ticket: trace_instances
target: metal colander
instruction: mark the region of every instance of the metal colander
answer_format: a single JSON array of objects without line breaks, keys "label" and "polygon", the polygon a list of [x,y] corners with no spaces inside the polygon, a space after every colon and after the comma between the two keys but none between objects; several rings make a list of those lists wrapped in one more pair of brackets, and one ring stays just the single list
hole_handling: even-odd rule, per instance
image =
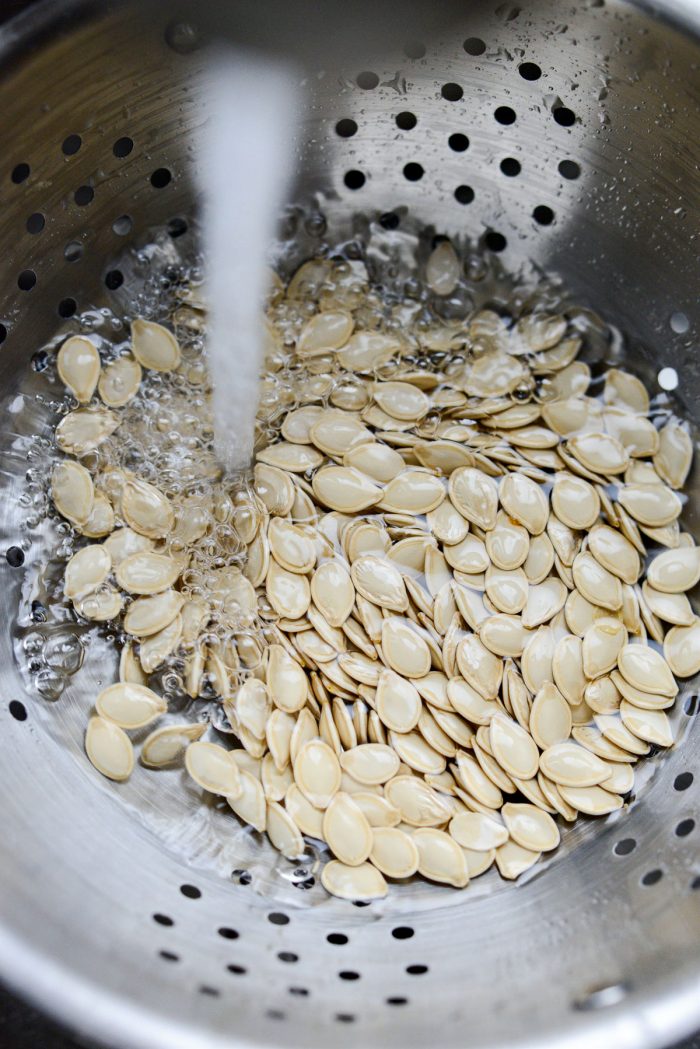
[{"label": "metal colander", "polygon": [[[648,766],[647,780],[629,812],[574,828],[554,860],[517,886],[487,875],[466,892],[426,886],[400,886],[384,901],[364,908],[325,896],[311,863],[296,867],[231,829],[222,847],[221,813],[193,805],[178,771],[120,786],[101,781],[81,755],[83,720],[111,652],[95,648],[67,692],[52,705],[28,689],[12,654],[24,626],[15,626],[26,565],[2,558],[1,754],[0,973],[12,986],[84,1034],[107,1044],[145,1049],[230,1049],[233,1045],[360,1046],[659,1047],[700,1025],[700,737],[693,729],[698,697],[687,687],[678,700],[679,746]],[[395,40],[395,54],[347,72],[317,78],[305,126],[298,199],[313,192],[331,238],[359,235],[371,220],[387,229],[426,225],[479,242],[513,270],[530,263],[562,278],[575,296],[618,325],[634,348],[631,365],[654,382],[661,369],[675,369],[684,406],[697,423],[700,379],[695,350],[699,321],[697,251],[700,210],[700,11],[675,2],[648,9],[614,0],[493,2],[469,8],[441,39]],[[128,7],[47,2],[6,26],[0,39],[0,241],[0,391],[3,397],[2,550],[21,541],[23,463],[16,440],[19,390],[40,391],[39,377],[28,379],[30,355],[88,307],[118,304],[134,274],[114,261],[156,225],[168,230],[161,252],[185,233],[195,202],[194,175],[201,160],[191,135],[203,118],[196,74],[204,63],[196,26],[172,19],[170,4],[160,23],[142,24]],[[310,251],[321,242],[314,226],[303,234]],[[691,497],[686,526],[697,517]]]}]

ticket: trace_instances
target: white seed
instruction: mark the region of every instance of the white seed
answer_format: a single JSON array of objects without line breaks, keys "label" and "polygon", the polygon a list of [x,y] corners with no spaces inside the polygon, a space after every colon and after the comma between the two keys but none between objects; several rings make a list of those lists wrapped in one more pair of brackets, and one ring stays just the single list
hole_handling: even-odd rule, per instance
[{"label": "white seed", "polygon": [[464,383],[464,391],[471,397],[493,398],[506,395],[514,391],[526,376],[525,366],[517,359],[499,350],[492,350],[483,354],[473,362]]},{"label": "white seed", "polygon": [[624,446],[615,438],[607,434],[599,432],[583,433],[570,438],[568,442],[568,449],[582,465],[592,472],[605,475],[623,473],[629,462],[629,456]]},{"label": "white seed", "polygon": [[543,582],[549,574],[554,563],[554,548],[546,532],[532,537],[527,558],[523,566],[523,570],[530,584],[537,585]]},{"label": "white seed", "polygon": [[496,849],[495,862],[502,877],[508,880],[513,880],[533,866],[540,858],[540,853],[522,847],[514,841],[510,841]]},{"label": "white seed", "polygon": [[115,781],[123,781],[129,778],[134,766],[134,754],[132,744],[125,732],[114,723],[98,716],[89,718],[85,739],[85,749],[90,762],[104,776]]},{"label": "white seed", "polygon": [[480,628],[479,636],[483,645],[494,655],[506,657],[520,657],[530,634],[525,628],[521,617],[516,615],[496,614],[485,619]]},{"label": "white seed", "polygon": [[[678,689],[668,664],[658,652],[644,645],[636,644],[628,644],[621,651],[618,658],[619,671],[625,680],[638,689],[660,695],[671,697],[677,695]],[[673,628],[680,630],[687,628]]]},{"label": "white seed", "polygon": [[454,290],[460,278],[460,263],[454,247],[447,239],[437,244],[431,253],[426,264],[426,281],[431,290],[437,295],[442,296],[450,295]]},{"label": "white seed", "polygon": [[572,724],[571,708],[566,700],[551,682],[545,682],[539,690],[533,702],[530,714],[529,726],[531,735],[539,747],[544,750],[553,745],[567,740],[571,732]]},{"label": "white seed", "polygon": [[521,663],[521,669],[525,683],[531,692],[536,693],[545,682],[552,680],[552,664],[555,647],[554,635],[550,627],[542,626],[529,639],[523,652]]},{"label": "white seed", "polygon": [[496,699],[501,681],[503,669],[501,660],[490,652],[476,636],[470,635],[461,640],[457,647],[457,661],[460,671],[466,682],[470,685],[485,699]]},{"label": "white seed", "polygon": [[600,786],[578,787],[561,785],[559,789],[564,800],[579,811],[592,816],[604,815],[622,808],[623,800],[619,795],[609,792]]},{"label": "white seed", "polygon": [[105,367],[99,378],[98,388],[99,396],[106,405],[111,408],[123,407],[137,394],[140,385],[142,376],[142,369],[138,362],[130,356],[122,356]]},{"label": "white seed", "polygon": [[[632,733],[623,723],[619,713],[614,715],[595,715],[595,724],[607,741],[608,741],[621,751],[634,755],[643,756],[649,752],[649,746]],[[606,759],[612,755],[606,755]]]},{"label": "white seed", "polygon": [[144,685],[121,682],[105,688],[98,696],[95,705],[100,716],[126,729],[135,729],[143,727],[167,711],[166,701]]},{"label": "white seed", "polygon": [[668,716],[662,710],[643,710],[634,706],[624,699],[620,703],[620,714],[624,726],[641,740],[658,746],[669,747],[673,745],[674,735]]},{"label": "white seed", "polygon": [[314,493],[320,502],[334,510],[349,513],[355,513],[374,505],[382,497],[382,490],[369,478],[354,468],[327,466],[315,474],[312,482]]},{"label": "white seed", "polygon": [[174,528],[174,514],[172,506],[164,494],[155,486],[135,478],[130,478],[126,483],[122,492],[121,507],[124,518],[132,530],[153,539],[165,537]]},{"label": "white seed", "polygon": [[319,739],[307,741],[301,748],[294,763],[294,773],[296,782],[304,795],[316,808],[325,809],[340,787],[341,777],[341,769],[336,755],[328,744]]},{"label": "white seed", "polygon": [[537,773],[539,756],[537,745],[529,734],[518,723],[499,713],[491,721],[489,727],[489,738],[494,757],[505,771],[509,774],[525,780],[532,778]]},{"label": "white seed", "polygon": [[[688,678],[694,676],[700,669],[700,620],[696,617],[690,626],[675,626],[670,629],[664,640],[664,656],[670,668],[677,677]],[[653,691],[665,692],[656,684]]]},{"label": "white seed", "polygon": [[78,600],[98,589],[106,579],[111,569],[111,559],[109,553],[101,545],[95,544],[81,549],[72,556],[66,566],[64,580],[64,590],[66,597],[72,600]]},{"label": "white seed", "polygon": [[479,852],[489,852],[508,841],[508,831],[496,815],[487,815],[482,813],[462,812],[452,818],[449,825],[449,833],[462,848],[468,849]]},{"label": "white seed", "polygon": [[598,518],[600,511],[600,498],[595,488],[586,480],[569,473],[557,473],[552,490],[552,508],[560,521],[573,529],[583,529],[590,528]]},{"label": "white seed", "polygon": [[99,354],[93,343],[83,336],[72,336],[63,343],[57,355],[57,368],[60,379],[79,403],[89,403],[97,386],[101,368]]},{"label": "white seed", "polygon": [[431,402],[424,392],[410,383],[398,382],[378,382],[374,388],[373,395],[376,402],[384,412],[396,419],[403,421],[416,421],[422,418],[430,410]]},{"label": "white seed", "polygon": [[379,506],[382,510],[396,513],[425,514],[437,508],[447,495],[442,481],[430,473],[415,469],[406,471],[390,481],[384,490]]},{"label": "white seed", "polygon": [[82,535],[88,538],[101,538],[108,535],[114,530],[115,518],[114,511],[109,501],[102,493],[96,492],[94,496],[93,507],[87,520],[83,525],[77,526]]},{"label": "white seed", "polygon": [[563,742],[547,748],[541,755],[539,764],[542,771],[547,777],[559,786],[584,787],[594,786],[603,782],[609,773],[608,766],[592,753],[575,743]]},{"label": "white seed", "polygon": [[565,586],[560,580],[550,577],[542,582],[529,588],[526,605],[522,614],[523,627],[531,629],[550,621],[564,606],[567,596],[567,590]]},{"label": "white seed", "polygon": [[550,851],[558,846],[560,839],[559,831],[556,824],[550,815],[533,805],[529,804],[506,803],[502,809],[503,820],[512,839],[519,845],[534,852]]},{"label": "white seed", "polygon": [[353,793],[353,799],[362,811],[372,828],[388,828],[397,826],[401,819],[401,813],[383,797],[369,792],[359,790]]},{"label": "white seed", "polygon": [[131,327],[132,341],[132,353],[141,366],[147,369],[164,372],[174,371],[179,365],[181,358],[180,347],[173,333],[158,323],[146,321],[140,318],[133,320]]},{"label": "white seed", "polygon": [[468,794],[488,809],[500,809],[503,803],[503,796],[500,790],[485,773],[478,762],[470,755],[460,751],[457,757],[457,765],[452,767],[452,771],[455,778]]},{"label": "white seed", "polygon": [[475,878],[486,872],[491,867],[495,860],[496,854],[495,848],[486,852],[479,852],[468,849],[462,849],[467,863],[470,880]]},{"label": "white seed", "polygon": [[[419,863],[419,854],[417,846],[410,835],[396,827],[382,826],[374,826],[370,860],[384,875],[394,878],[407,878],[416,873]],[[357,794],[353,798],[357,803]]]},{"label": "white seed", "polygon": [[240,769],[239,775],[241,791],[235,796],[228,796],[227,801],[238,817],[262,834],[266,828],[266,798],[260,781],[248,772]]},{"label": "white seed", "polygon": [[321,875],[322,886],[332,895],[344,899],[353,900],[368,900],[384,898],[388,891],[386,882],[378,869],[370,863],[364,863],[358,866],[349,866],[333,859],[324,866]]},{"label": "white seed", "polygon": [[594,713],[613,713],[619,709],[621,695],[619,691],[611,677],[605,676],[590,682],[584,690],[584,700]]},{"label": "white seed", "polygon": [[155,594],[167,589],[173,585],[181,573],[181,566],[170,557],[150,551],[145,551],[132,554],[122,559],[116,567],[116,579],[120,587],[130,593],[141,595]]},{"label": "white seed", "polygon": [[431,880],[449,884],[459,888],[466,886],[469,880],[469,875],[465,857],[460,847],[448,833],[432,828],[420,828],[413,833],[412,839],[419,853],[418,872]]},{"label": "white seed", "polygon": [[120,612],[122,608],[122,599],[120,594],[109,585],[105,585],[99,590],[74,601],[75,611],[84,618],[99,622],[104,622],[114,619]]},{"label": "white seed", "polygon": [[659,431],[659,447],[653,461],[654,466],[658,474],[667,484],[676,489],[682,488],[685,483],[691,465],[693,452],[693,444],[689,432],[676,422],[671,421]]},{"label": "white seed", "polygon": [[592,679],[607,673],[616,666],[619,653],[627,641],[627,632],[623,624],[617,619],[610,617],[603,617],[598,619],[587,629],[582,641],[582,655],[584,672],[588,678]]},{"label": "white seed", "polygon": [[602,525],[592,530],[589,534],[589,547],[596,560],[607,570],[621,579],[628,584],[635,584],[640,574],[640,562],[639,555],[632,544],[619,532],[606,525]]},{"label": "white seed", "polygon": [[323,457],[320,452],[308,445],[303,445],[286,442],[279,442],[258,452],[256,458],[258,462],[294,473],[305,473],[309,470],[317,468],[323,462]]},{"label": "white seed", "polygon": [[[294,503],[296,493],[294,484],[289,474],[275,466],[269,466],[263,463],[256,463],[254,470],[254,485],[256,494],[270,513],[284,515],[290,512]],[[236,530],[244,543],[249,544],[253,541],[260,523],[260,513],[253,503],[245,503],[235,508],[233,518]]]},{"label": "white seed", "polygon": [[338,860],[349,866],[357,866],[363,863],[369,858],[373,837],[372,830],[362,811],[349,794],[341,791],[335,794],[324,813],[322,826],[324,839]]},{"label": "white seed", "polygon": [[498,489],[494,481],[476,468],[465,467],[455,470],[451,475],[449,481],[449,495],[453,504],[464,519],[487,531],[493,529],[496,523],[498,504]]},{"label": "white seed", "polygon": [[411,826],[420,827],[438,826],[445,823],[451,818],[452,810],[445,796],[438,793],[416,776],[410,775],[399,775],[388,782],[385,787],[385,795],[388,802],[399,811],[402,820]]},{"label": "white seed", "polygon": [[[295,783],[290,783],[285,796],[285,806],[291,817],[301,832],[319,840],[323,840],[323,811],[313,806]],[[279,800],[271,797],[270,800]]]},{"label": "white seed", "polygon": [[359,557],[351,566],[351,578],[355,588],[362,596],[376,604],[391,611],[402,612],[408,608],[408,598],[401,574],[390,562],[370,555]]},{"label": "white seed", "polygon": [[183,595],[173,590],[167,590],[161,593],[151,596],[138,598],[130,605],[125,616],[123,625],[126,632],[140,638],[147,637],[157,633],[169,625],[180,612],[184,602]]},{"label": "white seed", "polygon": [[351,314],[343,310],[331,310],[318,313],[309,320],[301,332],[297,341],[296,348],[297,354],[302,357],[310,357],[325,353],[329,350],[336,350],[345,345],[352,334],[354,322]]},{"label": "white seed", "polygon": [[208,727],[206,723],[192,724],[186,724],[169,726],[157,729],[149,735],[143,744],[140,757],[142,763],[148,767],[159,768],[172,764],[179,759],[190,742],[200,739]]},{"label": "white seed", "polygon": [[216,794],[234,798],[240,795],[242,791],[239,769],[230,752],[216,744],[199,740],[189,744],[185,752],[185,766],[190,776],[202,788]]},{"label": "white seed", "polygon": [[268,801],[267,806],[266,829],[269,838],[274,847],[288,859],[296,859],[304,853],[304,842],[299,830],[291,816],[279,803]]},{"label": "white seed", "polygon": [[618,499],[623,508],[641,525],[652,527],[661,527],[671,524],[680,514],[682,507],[679,497],[669,488],[660,484],[642,484],[637,483],[621,485],[618,495]]},{"label": "white seed", "polygon": [[652,613],[665,622],[680,626],[689,626],[693,624],[694,614],[687,596],[683,593],[670,594],[654,589],[646,579],[642,586],[642,596]]},{"label": "white seed", "polygon": [[63,452],[81,457],[93,451],[103,443],[119,426],[120,420],[113,412],[105,410],[79,409],[63,417],[55,431],[56,443]]},{"label": "white seed", "polygon": [[647,572],[647,581],[650,586],[665,593],[680,593],[692,589],[700,579],[700,547],[690,546],[684,546],[676,549],[667,550],[656,556],[649,565]]},{"label": "white seed", "polygon": [[112,566],[116,569],[126,557],[139,552],[152,549],[154,545],[153,540],[134,531],[126,526],[113,532],[102,544],[111,557]]},{"label": "white seed", "polygon": [[392,480],[404,469],[405,465],[403,458],[396,451],[385,444],[375,441],[368,441],[353,447],[343,455],[343,467],[353,467],[373,480],[381,484],[385,484]]},{"label": "white seed", "polygon": [[414,731],[404,734],[389,732],[389,743],[398,756],[400,761],[415,771],[425,774],[437,775],[444,771],[446,766],[446,761],[444,756],[433,748],[419,732]]},{"label": "white seed", "polygon": [[431,663],[430,650],[426,642],[409,620],[396,616],[383,620],[381,645],[389,667],[409,678],[418,678],[423,676],[429,671]]},{"label": "white seed", "polygon": [[539,485],[523,474],[511,473],[502,480],[499,490],[499,497],[504,510],[514,519],[526,528],[531,535],[538,535],[544,531],[548,519],[549,511],[547,500]]},{"label": "white seed", "polygon": [[63,460],[54,467],[51,477],[51,493],[54,504],[61,515],[80,528],[86,524],[93,509],[94,501],[94,490],[92,478],[83,466],[71,460]]},{"label": "white seed", "polygon": [[578,554],[573,563],[572,570],[575,586],[588,601],[615,612],[622,607],[622,588],[619,578],[607,570],[588,552],[583,552]]}]

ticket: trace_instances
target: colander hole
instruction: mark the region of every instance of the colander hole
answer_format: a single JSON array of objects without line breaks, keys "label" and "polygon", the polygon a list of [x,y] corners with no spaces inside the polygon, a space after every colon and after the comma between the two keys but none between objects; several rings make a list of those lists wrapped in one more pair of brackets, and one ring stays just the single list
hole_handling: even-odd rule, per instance
[{"label": "colander hole", "polygon": [[28,715],[25,707],[19,700],[12,700],[9,704],[9,712],[14,719],[20,722],[26,721]]},{"label": "colander hole", "polygon": [[415,114],[409,111],[403,111],[396,114],[395,121],[399,129],[407,131],[413,129],[417,123],[417,118]]},{"label": "colander hole", "polygon": [[696,876],[691,883],[691,888],[692,890],[696,890],[700,889],[700,876]]},{"label": "colander hole", "polygon": [[38,373],[45,371],[49,364],[50,359],[49,355],[46,351],[40,350],[31,356],[31,365],[33,370]]},{"label": "colander hole", "polygon": [[692,833],[695,828],[695,820],[691,818],[682,820],[676,827],[675,831],[676,837],[685,837]]},{"label": "colander hole", "polygon": [[429,970],[427,965],[421,964],[413,964],[406,967],[406,973],[410,975],[422,975],[426,974]]},{"label": "colander hole", "polygon": [[344,177],[344,183],[347,188],[354,191],[358,190],[364,186],[366,179],[364,173],[356,169],[352,169],[347,171]]},{"label": "colander hole", "polygon": [[308,997],[310,992],[309,992],[308,988],[295,986],[288,987],[288,993],[293,996],[298,997]]},{"label": "colander hole", "polygon": [[575,123],[576,119],[575,113],[567,107],[559,104],[552,109],[552,114],[555,120],[560,126],[569,127]]},{"label": "colander hole", "polygon": [[359,980],[361,978],[360,973],[352,970],[343,970],[338,973],[339,979],[351,982]]},{"label": "colander hole", "polygon": [[175,239],[185,234],[188,229],[188,225],[185,219],[178,217],[171,219],[168,223],[168,232],[171,238]]},{"label": "colander hole", "polygon": [[45,216],[41,213],[37,212],[30,215],[26,221],[26,228],[27,232],[33,235],[39,234],[45,228]]},{"label": "colander hole", "polygon": [[182,895],[189,899],[197,899],[201,898],[202,894],[201,890],[196,886],[189,884],[182,884],[180,887],[180,891]]},{"label": "colander hole", "polygon": [[65,138],[62,144],[62,151],[64,155],[69,156],[75,155],[80,150],[82,143],[81,135],[76,134],[71,134]]},{"label": "colander hole", "polygon": [[692,773],[686,771],[677,776],[674,781],[674,789],[679,792],[687,790],[692,785],[694,778]]},{"label": "colander hole", "polygon": [[682,311],[676,311],[671,316],[669,322],[672,331],[677,334],[683,334],[687,333],[690,327],[690,322],[687,316]]},{"label": "colander hole", "polygon": [[173,919],[167,915],[160,913],[154,913],[152,916],[153,920],[158,924],[164,927],[171,927],[175,924]]},{"label": "colander hole", "polygon": [[698,695],[694,694],[687,697],[684,702],[684,711],[687,716],[696,716],[700,711],[700,700]]},{"label": "colander hole", "polygon": [[225,939],[232,940],[238,939],[239,935],[238,931],[230,927],[220,927],[217,931],[219,936]]},{"label": "colander hole", "polygon": [[625,856],[633,852],[636,847],[637,843],[634,838],[625,838],[616,843],[613,850],[614,854],[620,856]]},{"label": "colander hole", "polygon": [[150,180],[151,184],[154,188],[159,189],[166,187],[171,182],[172,174],[169,169],[163,167],[155,170],[152,174]]},{"label": "colander hole", "polygon": [[118,158],[124,158],[132,152],[134,144],[132,139],[126,135],[116,140],[112,147],[114,156]]},{"label": "colander hole", "polygon": [[68,297],[61,300],[58,305],[58,315],[64,318],[71,318],[75,313],[77,308],[77,304],[76,300],[70,297]]},{"label": "colander hole", "polygon": [[463,152],[467,150],[469,146],[469,139],[466,135],[459,133],[455,133],[450,135],[448,140],[448,144],[451,149],[456,152]]},{"label": "colander hole", "polygon": [[353,907],[359,908],[363,908],[371,906],[371,901],[365,900],[356,900],[351,902]]},{"label": "colander hole", "polygon": [[363,71],[356,77],[356,82],[359,87],[364,90],[371,90],[377,87],[379,83],[379,78],[376,73],[369,71]]},{"label": "colander hole", "polygon": [[575,180],[579,178],[581,173],[581,168],[579,164],[573,160],[565,159],[560,162],[558,166],[558,170],[561,176],[569,180]]},{"label": "colander hole", "polygon": [[660,370],[657,377],[657,380],[661,388],[667,391],[671,391],[676,389],[678,385],[678,375],[675,369],[671,367],[665,367]]},{"label": "colander hole", "polygon": [[441,90],[441,94],[444,99],[451,102],[458,101],[462,99],[464,93],[462,87],[454,82],[450,82],[443,85]]},{"label": "colander hole", "polygon": [[0,345],[4,342],[7,336],[7,329],[4,324],[0,323]]},{"label": "colander hole", "polygon": [[28,269],[20,272],[18,276],[17,283],[20,290],[25,291],[29,291],[33,289],[37,281],[37,277],[35,271]]},{"label": "colander hole", "polygon": [[282,951],[277,954],[278,960],[284,963],[291,964],[298,962],[299,957],[296,953],[287,951]]},{"label": "colander hole", "polygon": [[467,54],[475,57],[483,54],[486,48],[486,46],[483,40],[477,37],[468,37],[463,43],[463,48]]},{"label": "colander hole", "polygon": [[233,963],[226,966],[228,972],[234,975],[243,975],[247,974],[247,969],[243,966]]},{"label": "colander hole", "polygon": [[252,883],[252,875],[247,870],[237,869],[232,870],[232,877],[236,879],[240,885],[246,886]]},{"label": "colander hole", "polygon": [[392,937],[399,940],[404,940],[412,938],[416,932],[411,926],[399,926],[392,929]]},{"label": "colander hole", "polygon": [[656,868],[645,873],[641,880],[641,884],[646,887],[650,887],[658,883],[663,877],[663,870]]},{"label": "colander hole", "polygon": [[463,205],[467,205],[473,202],[475,196],[473,188],[467,185],[459,185],[454,192],[454,196],[458,203]]},{"label": "colander hole", "polygon": [[388,212],[381,215],[379,219],[379,223],[385,230],[392,230],[397,229],[400,223],[400,219],[398,215],[392,212]]},{"label": "colander hole", "polygon": [[220,995],[220,991],[216,988],[206,985],[201,985],[199,988],[199,993],[206,996],[213,997],[217,997]]},{"label": "colander hole", "polygon": [[409,162],[404,166],[403,171],[404,177],[408,180],[414,182],[419,181],[424,176],[424,168],[418,162]]},{"label": "colander hole", "polygon": [[107,272],[105,276],[105,285],[110,290],[116,290],[124,283],[124,276],[120,270],[115,269]]},{"label": "colander hole", "polygon": [[267,916],[269,922],[275,925],[285,925],[289,924],[290,920],[289,916],[287,914],[280,912],[270,912]]},{"label": "colander hole", "polygon": [[90,204],[94,198],[94,188],[88,185],[82,185],[74,192],[74,200],[77,205],[82,207]]},{"label": "colander hole", "polygon": [[349,1024],[355,1022],[356,1017],[354,1015],[345,1013],[338,1013],[335,1017],[336,1022]]},{"label": "colander hole", "polygon": [[409,41],[404,48],[404,53],[408,59],[418,60],[424,57],[426,53],[426,47],[422,42],[416,41]]},{"label": "colander hole", "polygon": [[112,229],[115,234],[119,236],[125,236],[131,231],[133,223],[131,216],[125,214],[115,219],[112,225]]},{"label": "colander hole", "polygon": [[77,261],[81,258],[83,251],[82,245],[78,241],[68,242],[64,248],[64,257],[66,261],[71,262]]},{"label": "colander hole", "polygon": [[7,562],[11,567],[16,568],[23,565],[25,558],[24,553],[20,547],[14,546],[10,546],[6,552],[6,558]]},{"label": "colander hole", "polygon": [[521,173],[521,164],[516,158],[508,157],[502,160],[500,164],[500,169],[503,174],[509,177],[515,177]]},{"label": "colander hole", "polygon": [[542,76],[542,70],[536,63],[530,62],[522,62],[518,68],[519,73],[522,78],[528,81],[536,81]]},{"label": "colander hole", "polygon": [[401,996],[394,996],[388,997],[385,1001],[388,1006],[398,1007],[408,1004],[408,998]]},{"label": "colander hole", "polygon": [[159,955],[162,959],[171,963],[176,963],[180,961],[180,956],[173,952],[165,950],[159,951]]},{"label": "colander hole", "polygon": [[494,112],[494,116],[497,122],[503,125],[510,125],[514,123],[516,119],[515,111],[510,106],[498,106]]},{"label": "colander hole", "polygon": [[349,138],[355,135],[358,129],[357,123],[352,118],[343,118],[336,123],[335,130],[337,135],[343,138]]},{"label": "colander hole", "polygon": [[347,935],[340,933],[329,933],[326,938],[328,942],[334,945],[344,945],[348,943],[349,939]]},{"label": "colander hole", "polygon": [[20,184],[28,178],[31,170],[29,164],[23,162],[16,165],[11,172],[11,179],[13,183]]},{"label": "colander hole", "polygon": [[552,209],[545,205],[537,205],[534,209],[532,214],[535,221],[540,225],[547,226],[552,224],[554,220],[554,213]]},{"label": "colander hole", "polygon": [[287,1017],[283,1011],[275,1009],[268,1009],[265,1014],[267,1018],[272,1020],[281,1021]]},{"label": "colander hole", "polygon": [[496,253],[501,252],[507,247],[507,241],[504,235],[496,231],[488,231],[484,237],[484,244],[489,250]]}]

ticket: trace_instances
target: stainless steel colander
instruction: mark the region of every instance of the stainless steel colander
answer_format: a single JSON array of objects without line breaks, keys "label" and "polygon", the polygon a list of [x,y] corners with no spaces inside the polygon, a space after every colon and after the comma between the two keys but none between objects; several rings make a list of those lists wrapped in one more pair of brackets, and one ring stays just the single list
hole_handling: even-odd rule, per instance
[{"label": "stainless steel colander", "polygon": [[[629,813],[574,829],[555,860],[522,885],[503,884],[491,873],[464,893],[433,887],[399,887],[386,902],[363,908],[324,896],[310,864],[295,867],[231,828],[232,818],[191,804],[178,771],[123,787],[101,782],[80,754],[85,713],[112,654],[95,647],[71,687],[52,705],[28,689],[12,654],[25,626],[16,624],[26,565],[3,559],[0,726],[0,974],[21,993],[99,1042],[136,1049],[230,1049],[234,1046],[539,1047],[642,1049],[666,1045],[700,1024],[700,744],[696,693],[688,687],[677,702],[682,743],[655,765]],[[469,6],[441,39],[395,40],[395,52],[338,76],[332,69],[317,79],[305,127],[298,196],[315,194],[331,237],[360,233],[369,220],[401,228],[423,225],[479,241],[512,270],[533,262],[625,331],[634,366],[654,384],[661,369],[674,369],[687,412],[699,421],[700,372],[695,354],[700,317],[697,289],[700,200],[700,7],[671,2],[644,8],[616,0],[493,2]],[[158,249],[163,260],[185,230],[195,202],[194,177],[200,161],[192,134],[203,118],[196,74],[204,61],[195,27],[163,4],[161,21],[145,25],[131,8],[52,1],[9,24],[0,37],[0,394],[3,398],[1,542],[4,551],[21,539],[20,389],[41,392],[40,377],[27,379],[31,355],[86,308],[117,304],[134,274],[114,261],[156,225],[170,230]],[[697,510],[692,499],[685,520],[697,532]]]}]

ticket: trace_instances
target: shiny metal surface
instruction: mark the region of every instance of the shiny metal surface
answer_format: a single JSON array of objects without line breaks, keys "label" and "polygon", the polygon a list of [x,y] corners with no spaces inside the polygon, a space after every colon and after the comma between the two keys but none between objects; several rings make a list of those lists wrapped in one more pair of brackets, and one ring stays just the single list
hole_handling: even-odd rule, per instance
[{"label": "shiny metal surface", "polygon": [[[653,1049],[700,1025],[700,830],[678,835],[680,821],[700,820],[700,738],[693,688],[677,704],[683,742],[656,766],[628,815],[576,830],[557,859],[523,885],[506,885],[489,875],[468,892],[402,886],[386,903],[365,908],[326,898],[317,885],[300,890],[294,868],[281,869],[260,842],[236,833],[215,808],[193,812],[179,773],[118,786],[102,782],[81,757],[81,729],[96,687],[113,669],[97,644],[70,689],[52,705],[28,690],[12,653],[27,618],[20,592],[26,570],[0,565],[1,649],[0,973],[9,983],[94,1039],[131,1049],[222,1049],[234,1046],[426,1046]],[[628,4],[591,2],[564,9],[553,0],[475,7],[445,38],[395,52],[380,65],[317,78],[299,170],[299,196],[317,193],[331,236],[349,236],[391,211],[407,231],[429,222],[436,232],[487,241],[511,270],[536,263],[628,334],[635,364],[650,380],[662,366],[678,369],[684,405],[697,423],[700,382],[695,350],[700,322],[696,265],[700,203],[698,46],[689,29],[700,17],[690,5],[673,4],[686,34]],[[42,389],[28,359],[46,340],[73,325],[58,313],[113,303],[114,258],[154,226],[190,215],[198,156],[190,135],[203,119],[195,75],[204,58],[189,34],[163,23],[146,27],[127,9],[81,7],[70,18],[51,2],[1,36],[0,322],[0,395],[3,399],[1,549],[16,543],[23,511],[18,502],[26,466],[17,433],[41,424],[41,412],[16,395]],[[347,139],[335,132],[338,120],[353,119],[358,131]],[[523,62],[537,64],[542,76],[528,81],[518,69]],[[376,87],[357,86],[360,72],[376,73]],[[26,229],[30,214],[45,217],[40,233]],[[362,172],[362,188],[347,188],[348,171]],[[519,175],[502,172],[505,158],[519,161]],[[501,124],[498,107],[509,107],[516,119]],[[455,151],[454,133],[468,137],[468,148]],[[692,500],[686,515],[691,528],[698,515]]]}]

